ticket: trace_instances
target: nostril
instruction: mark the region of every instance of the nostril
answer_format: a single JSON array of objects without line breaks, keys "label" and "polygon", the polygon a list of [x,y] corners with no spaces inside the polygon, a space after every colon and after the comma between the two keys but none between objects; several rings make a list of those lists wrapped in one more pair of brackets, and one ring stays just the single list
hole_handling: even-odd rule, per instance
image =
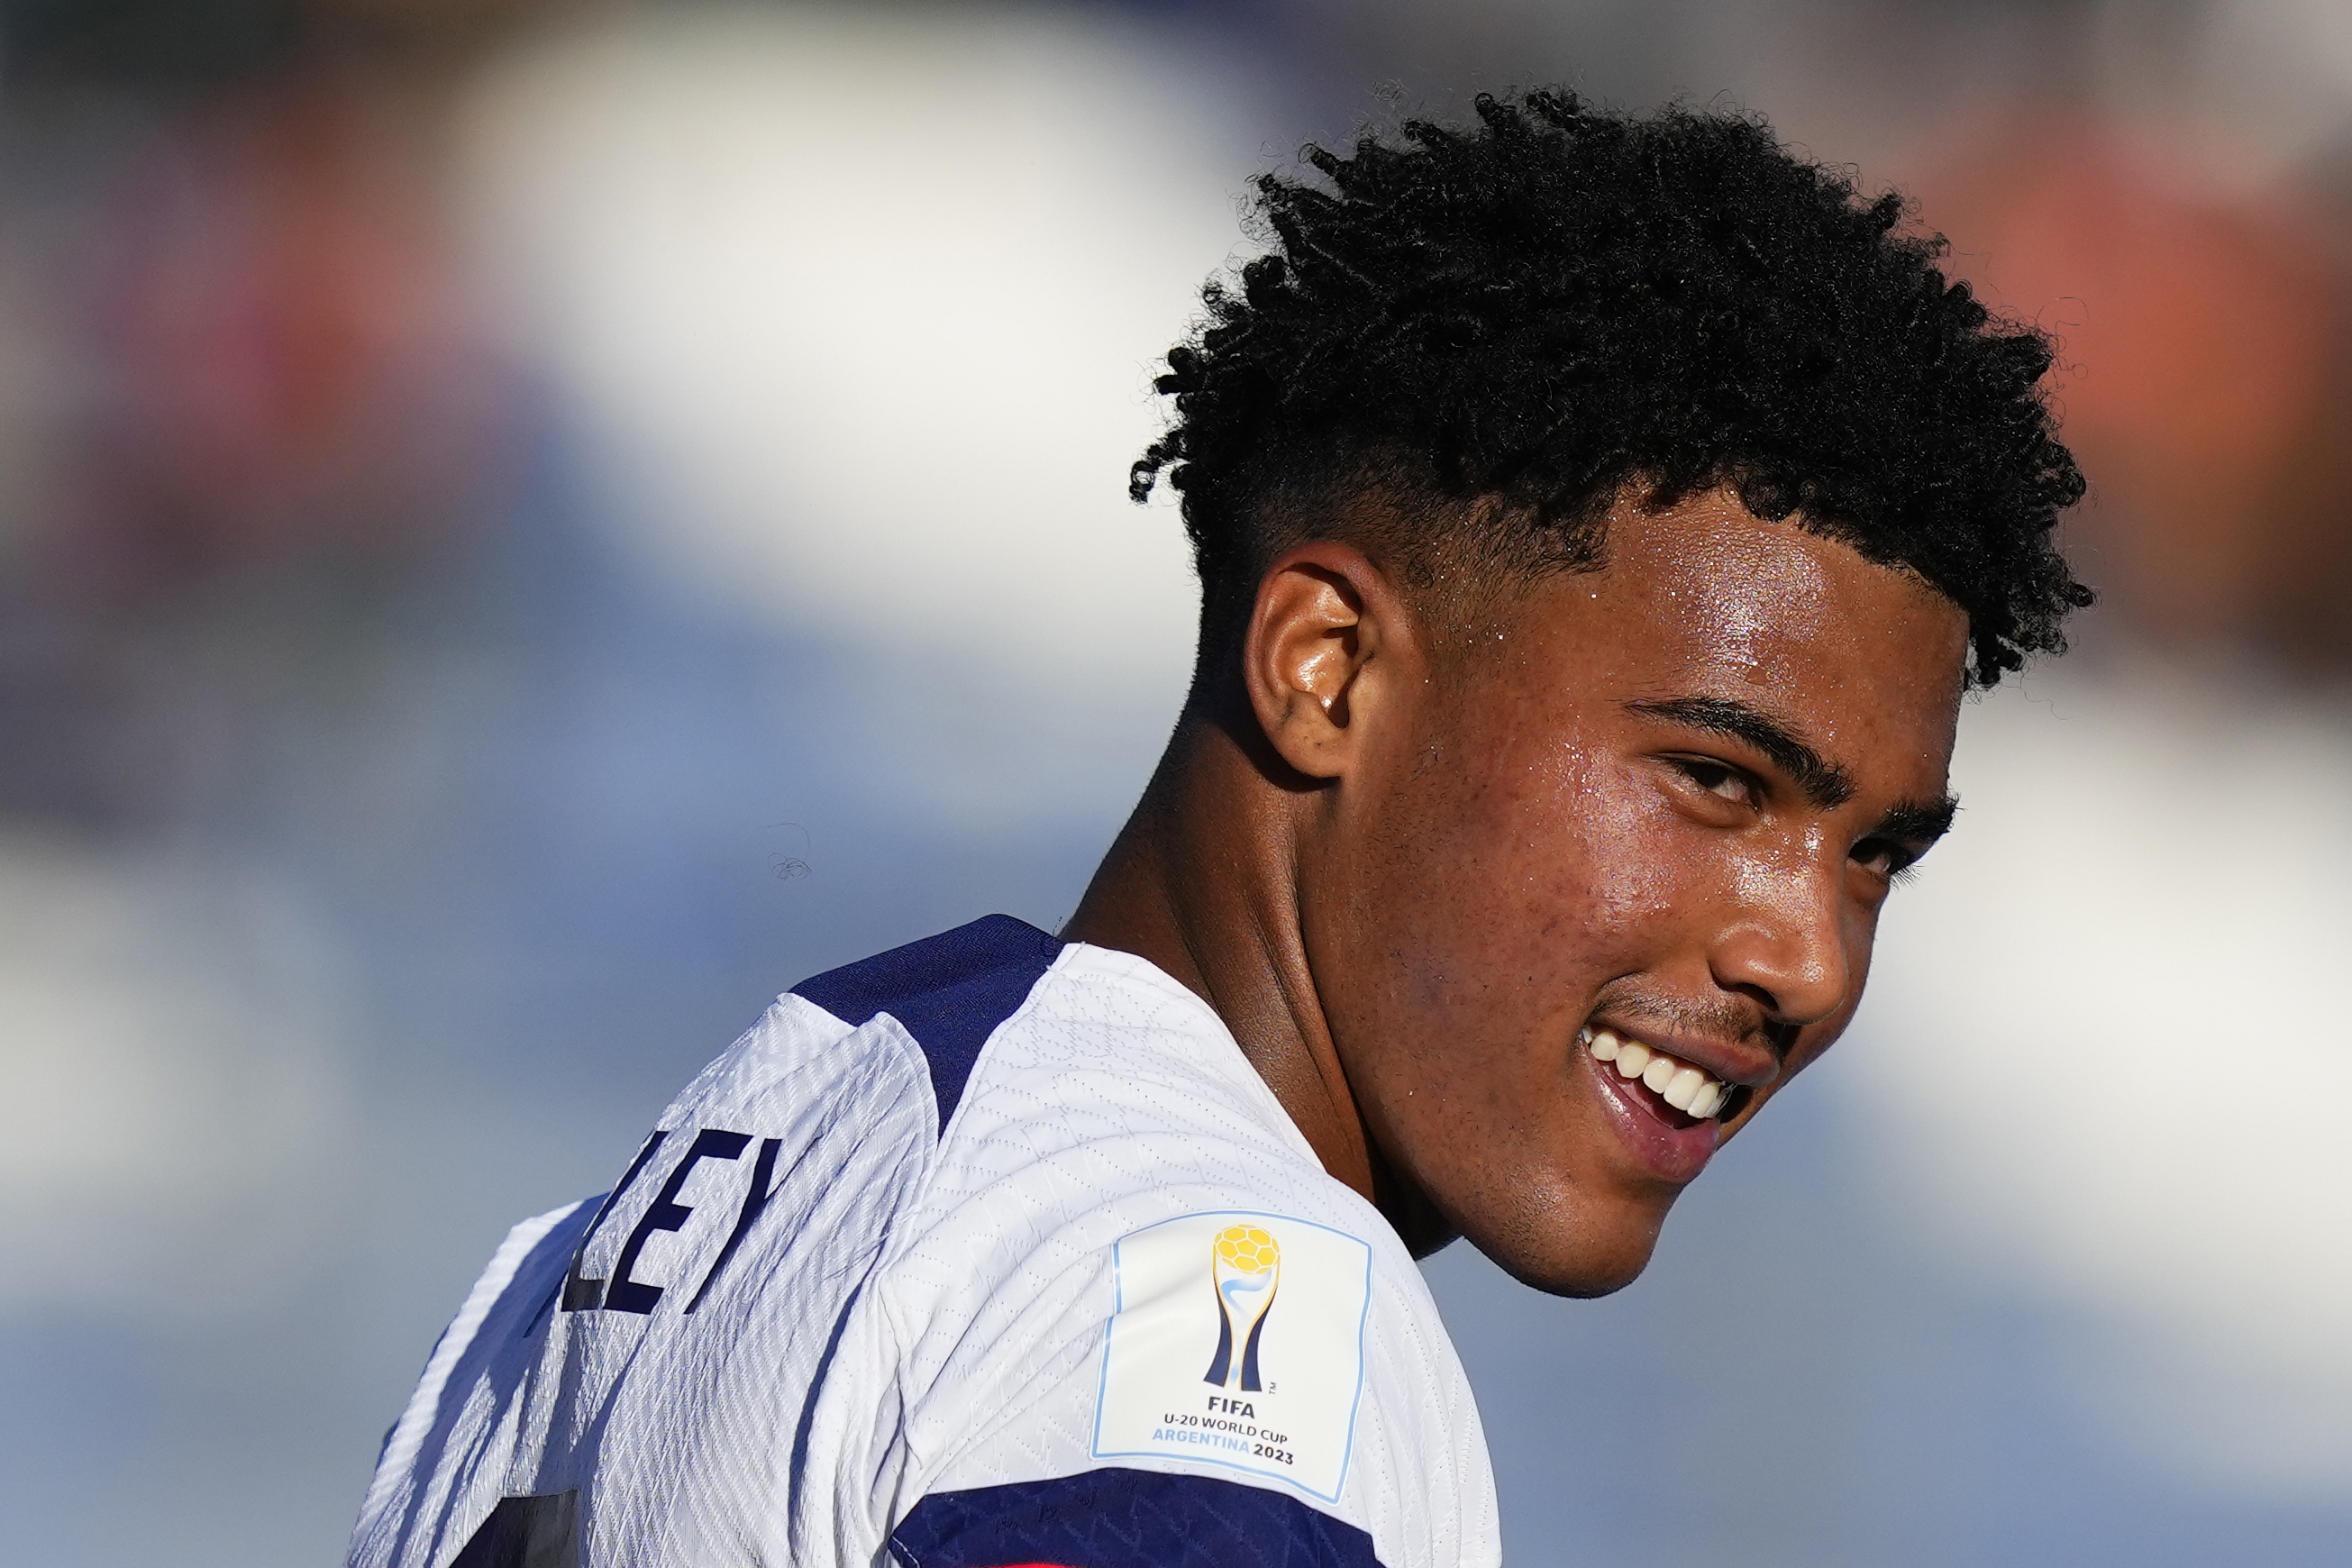
[{"label": "nostril", "polygon": [[1786,900],[1756,905],[1719,933],[1711,947],[1709,961],[1717,984],[1757,1003],[1767,1018],[1791,1021],[1798,1029],[1832,1016],[1846,999],[1853,975],[1852,958],[1834,901],[1825,897],[1820,901],[1790,890]]}]

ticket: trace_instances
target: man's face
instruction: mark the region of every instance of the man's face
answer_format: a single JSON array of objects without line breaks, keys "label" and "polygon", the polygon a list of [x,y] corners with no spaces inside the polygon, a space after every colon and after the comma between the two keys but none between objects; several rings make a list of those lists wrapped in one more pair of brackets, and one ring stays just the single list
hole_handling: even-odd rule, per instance
[{"label": "man's face", "polygon": [[1431,648],[1428,680],[1402,695],[1303,849],[1307,953],[1348,1081],[1383,1162],[1448,1224],[1527,1282],[1564,1293],[1598,1294],[1627,1284],[1646,1264],[1667,1208],[1718,1143],[1841,1033],[1859,999],[1889,879],[1941,832],[1966,644],[1965,616],[1928,585],[1792,525],[1760,521],[1720,491],[1654,515],[1628,504],[1611,514],[1605,569],[1550,577],[1515,595],[1485,629]]}]

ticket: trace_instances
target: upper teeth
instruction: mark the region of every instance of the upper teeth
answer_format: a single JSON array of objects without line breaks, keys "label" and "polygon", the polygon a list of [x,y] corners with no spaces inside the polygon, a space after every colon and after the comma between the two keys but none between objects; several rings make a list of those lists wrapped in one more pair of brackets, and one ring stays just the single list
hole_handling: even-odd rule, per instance
[{"label": "upper teeth", "polygon": [[1637,1078],[1673,1108],[1702,1119],[1715,1115],[1730,1097],[1730,1088],[1697,1068],[1635,1040],[1622,1040],[1608,1028],[1582,1031],[1582,1037],[1595,1060],[1614,1064],[1619,1075],[1629,1079]]}]

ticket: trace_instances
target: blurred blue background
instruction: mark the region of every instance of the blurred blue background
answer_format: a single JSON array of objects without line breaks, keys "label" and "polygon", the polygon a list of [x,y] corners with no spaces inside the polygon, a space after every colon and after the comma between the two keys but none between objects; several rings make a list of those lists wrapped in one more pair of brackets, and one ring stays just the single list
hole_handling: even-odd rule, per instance
[{"label": "blurred blue background", "polygon": [[1462,110],[1478,89],[1564,80],[1611,102],[1746,105],[1813,153],[1911,192],[1987,297],[2063,340],[2053,389],[2096,489],[2068,540],[2105,599],[2074,656],[1972,707],[1963,731],[1961,831],[1891,909],[1872,1000],[1850,1039],[1693,1189],[1644,1279],[1599,1304],[1538,1298],[1458,1247],[1429,1264],[1488,1422],[1511,1559],[1521,1564],[2331,1564],[2352,1561],[2352,1054],[2341,985],[2352,927],[2352,15],[2333,0],[1466,0],[855,8],[502,0],[15,0],[0,9],[0,1538],[12,1563],[297,1565],[335,1561],[377,1447],[439,1328],[508,1223],[602,1187],[675,1088],[797,978],[994,909],[1057,924],[1156,758],[1189,663],[1192,591],[1173,510],[1125,503],[1125,466],[1158,427],[1147,380],[1211,271],[1248,252],[1237,209],[1248,176],[1365,121]]}]

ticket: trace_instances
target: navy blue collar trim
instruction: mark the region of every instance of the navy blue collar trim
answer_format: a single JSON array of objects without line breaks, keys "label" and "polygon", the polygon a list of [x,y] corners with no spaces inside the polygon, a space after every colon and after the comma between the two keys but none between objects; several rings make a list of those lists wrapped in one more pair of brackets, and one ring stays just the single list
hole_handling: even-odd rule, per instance
[{"label": "navy blue collar trim", "polygon": [[799,995],[856,1026],[887,1012],[918,1042],[927,1058],[942,1130],[959,1102],[982,1047],[998,1026],[1017,1010],[1065,946],[1059,939],[1013,917],[995,913],[949,931],[822,973],[792,988]]}]

